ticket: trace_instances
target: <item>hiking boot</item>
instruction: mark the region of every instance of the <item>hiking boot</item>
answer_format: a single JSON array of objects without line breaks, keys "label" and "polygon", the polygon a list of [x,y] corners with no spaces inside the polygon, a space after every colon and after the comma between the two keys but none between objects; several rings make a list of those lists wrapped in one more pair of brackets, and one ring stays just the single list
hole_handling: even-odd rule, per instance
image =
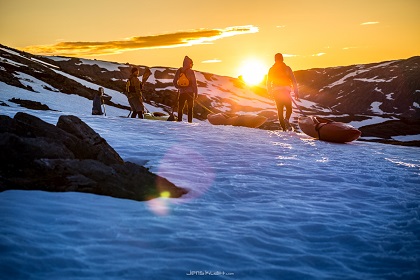
[{"label": "hiking boot", "polygon": [[292,131],[293,129],[289,121],[290,120],[285,119],[284,122],[285,120],[286,131]]}]

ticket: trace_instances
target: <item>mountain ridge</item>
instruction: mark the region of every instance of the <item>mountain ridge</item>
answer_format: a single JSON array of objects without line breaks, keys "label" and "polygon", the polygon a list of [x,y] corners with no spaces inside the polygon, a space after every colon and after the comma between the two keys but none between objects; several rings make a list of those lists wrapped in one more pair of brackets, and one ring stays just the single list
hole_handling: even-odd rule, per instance
[{"label": "mountain ridge", "polygon": [[[361,130],[365,141],[395,142],[392,136],[420,134],[417,121],[420,120],[420,62],[420,55],[409,58],[375,63],[312,69],[295,71],[302,101],[298,106],[307,114],[320,115],[338,121],[349,122]],[[0,45],[0,82],[27,90],[33,91],[18,74],[23,73],[44,82],[44,89],[51,92],[77,95],[92,100],[98,86],[104,87],[106,92],[112,92],[113,99],[106,104],[125,110],[129,110],[128,102],[122,92],[125,85],[125,80],[130,74],[131,67],[138,66],[141,76],[148,67],[152,71],[152,75],[147,82],[144,89],[145,102],[168,112],[173,112],[176,103],[177,93],[172,83],[176,68],[160,66],[149,67],[144,65],[137,65],[78,58],[37,56]],[[248,113],[263,115],[269,119],[262,129],[279,129],[274,102],[269,97],[265,88],[257,86],[247,86],[240,79],[206,72],[196,71],[199,90],[199,98],[194,110],[194,118],[205,121],[209,112]],[[380,125],[382,130],[389,120],[394,122],[380,138],[371,126]],[[296,109],[291,119],[296,123],[299,113]],[[395,122],[401,122],[401,128],[395,128]],[[419,145],[416,141],[405,141],[410,144]],[[0,100],[6,105],[8,100]]]}]

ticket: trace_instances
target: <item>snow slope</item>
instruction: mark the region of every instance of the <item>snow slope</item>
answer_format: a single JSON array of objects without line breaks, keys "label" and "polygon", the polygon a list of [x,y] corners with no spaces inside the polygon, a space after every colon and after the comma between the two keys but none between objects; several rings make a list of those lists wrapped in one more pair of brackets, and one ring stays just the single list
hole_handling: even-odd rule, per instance
[{"label": "snow slope", "polygon": [[[326,279],[420,279],[420,152],[418,148],[358,142],[342,145],[313,140],[300,134],[225,126],[213,126],[205,122],[183,123],[120,118],[126,111],[109,107],[107,117],[90,115],[91,101],[78,96],[43,90],[41,82],[22,76],[39,86],[39,93],[9,86],[2,88],[1,101],[10,106],[0,106],[1,113],[13,117],[16,112],[25,111],[55,124],[61,114],[76,114],[106,139],[124,159],[144,165],[178,185],[189,189],[191,193],[180,199],[159,198],[146,203],[81,193],[49,193],[37,191],[7,191],[0,193],[0,279],[189,279],[197,277],[208,279]],[[8,101],[12,97],[37,100],[61,112],[28,110]]]}]

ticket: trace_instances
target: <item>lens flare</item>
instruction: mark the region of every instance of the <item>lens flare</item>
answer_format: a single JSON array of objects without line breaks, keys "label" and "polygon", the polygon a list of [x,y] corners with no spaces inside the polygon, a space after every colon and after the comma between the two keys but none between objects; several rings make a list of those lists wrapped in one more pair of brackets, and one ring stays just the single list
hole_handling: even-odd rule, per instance
[{"label": "lens flare", "polygon": [[169,198],[171,195],[169,191],[164,191],[160,193],[160,197],[163,198]]},{"label": "lens flare", "polygon": [[159,198],[155,198],[157,199],[154,199],[147,201],[147,204],[150,210],[156,215],[161,216],[165,216],[169,214],[170,210],[170,206],[167,199]]},{"label": "lens flare", "polygon": [[201,153],[191,148],[184,145],[176,145],[169,148],[167,152],[159,163],[158,170],[156,174],[168,180],[177,186],[188,190],[188,193],[180,198],[171,198],[171,193],[165,189],[161,182],[157,180],[156,184],[161,197],[156,199],[150,200],[149,206],[151,211],[158,215],[165,215],[169,214],[171,205],[174,204],[184,203],[201,196],[206,193],[213,183],[215,178],[215,173],[213,168],[211,165]]}]

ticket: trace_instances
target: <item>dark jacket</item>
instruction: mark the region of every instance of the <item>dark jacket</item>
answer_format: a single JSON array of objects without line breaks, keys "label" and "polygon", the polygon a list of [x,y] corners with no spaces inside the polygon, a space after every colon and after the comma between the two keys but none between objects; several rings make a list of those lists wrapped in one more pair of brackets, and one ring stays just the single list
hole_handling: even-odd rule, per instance
[{"label": "dark jacket", "polygon": [[144,111],[144,107],[141,89],[142,89],[142,85],[139,79],[136,75],[131,75],[129,79],[130,81],[130,87],[134,87],[135,88],[135,92],[130,91],[128,95],[128,100],[132,111],[137,112],[142,112]]},{"label": "dark jacket", "polygon": [[103,114],[101,106],[103,102],[102,97],[100,94],[101,93],[96,93],[93,100],[92,114],[95,115],[101,115]]},{"label": "dark jacket", "polygon": [[[174,86],[180,91],[180,94],[187,93],[193,94],[194,98],[196,98],[198,94],[197,82],[196,79],[194,71],[191,68],[191,64],[194,62],[187,56],[185,56],[183,63],[183,67],[179,68],[176,73],[174,78],[173,81]],[[185,87],[182,87],[177,84],[177,82],[182,71],[185,74],[189,81],[189,86]]]}]

